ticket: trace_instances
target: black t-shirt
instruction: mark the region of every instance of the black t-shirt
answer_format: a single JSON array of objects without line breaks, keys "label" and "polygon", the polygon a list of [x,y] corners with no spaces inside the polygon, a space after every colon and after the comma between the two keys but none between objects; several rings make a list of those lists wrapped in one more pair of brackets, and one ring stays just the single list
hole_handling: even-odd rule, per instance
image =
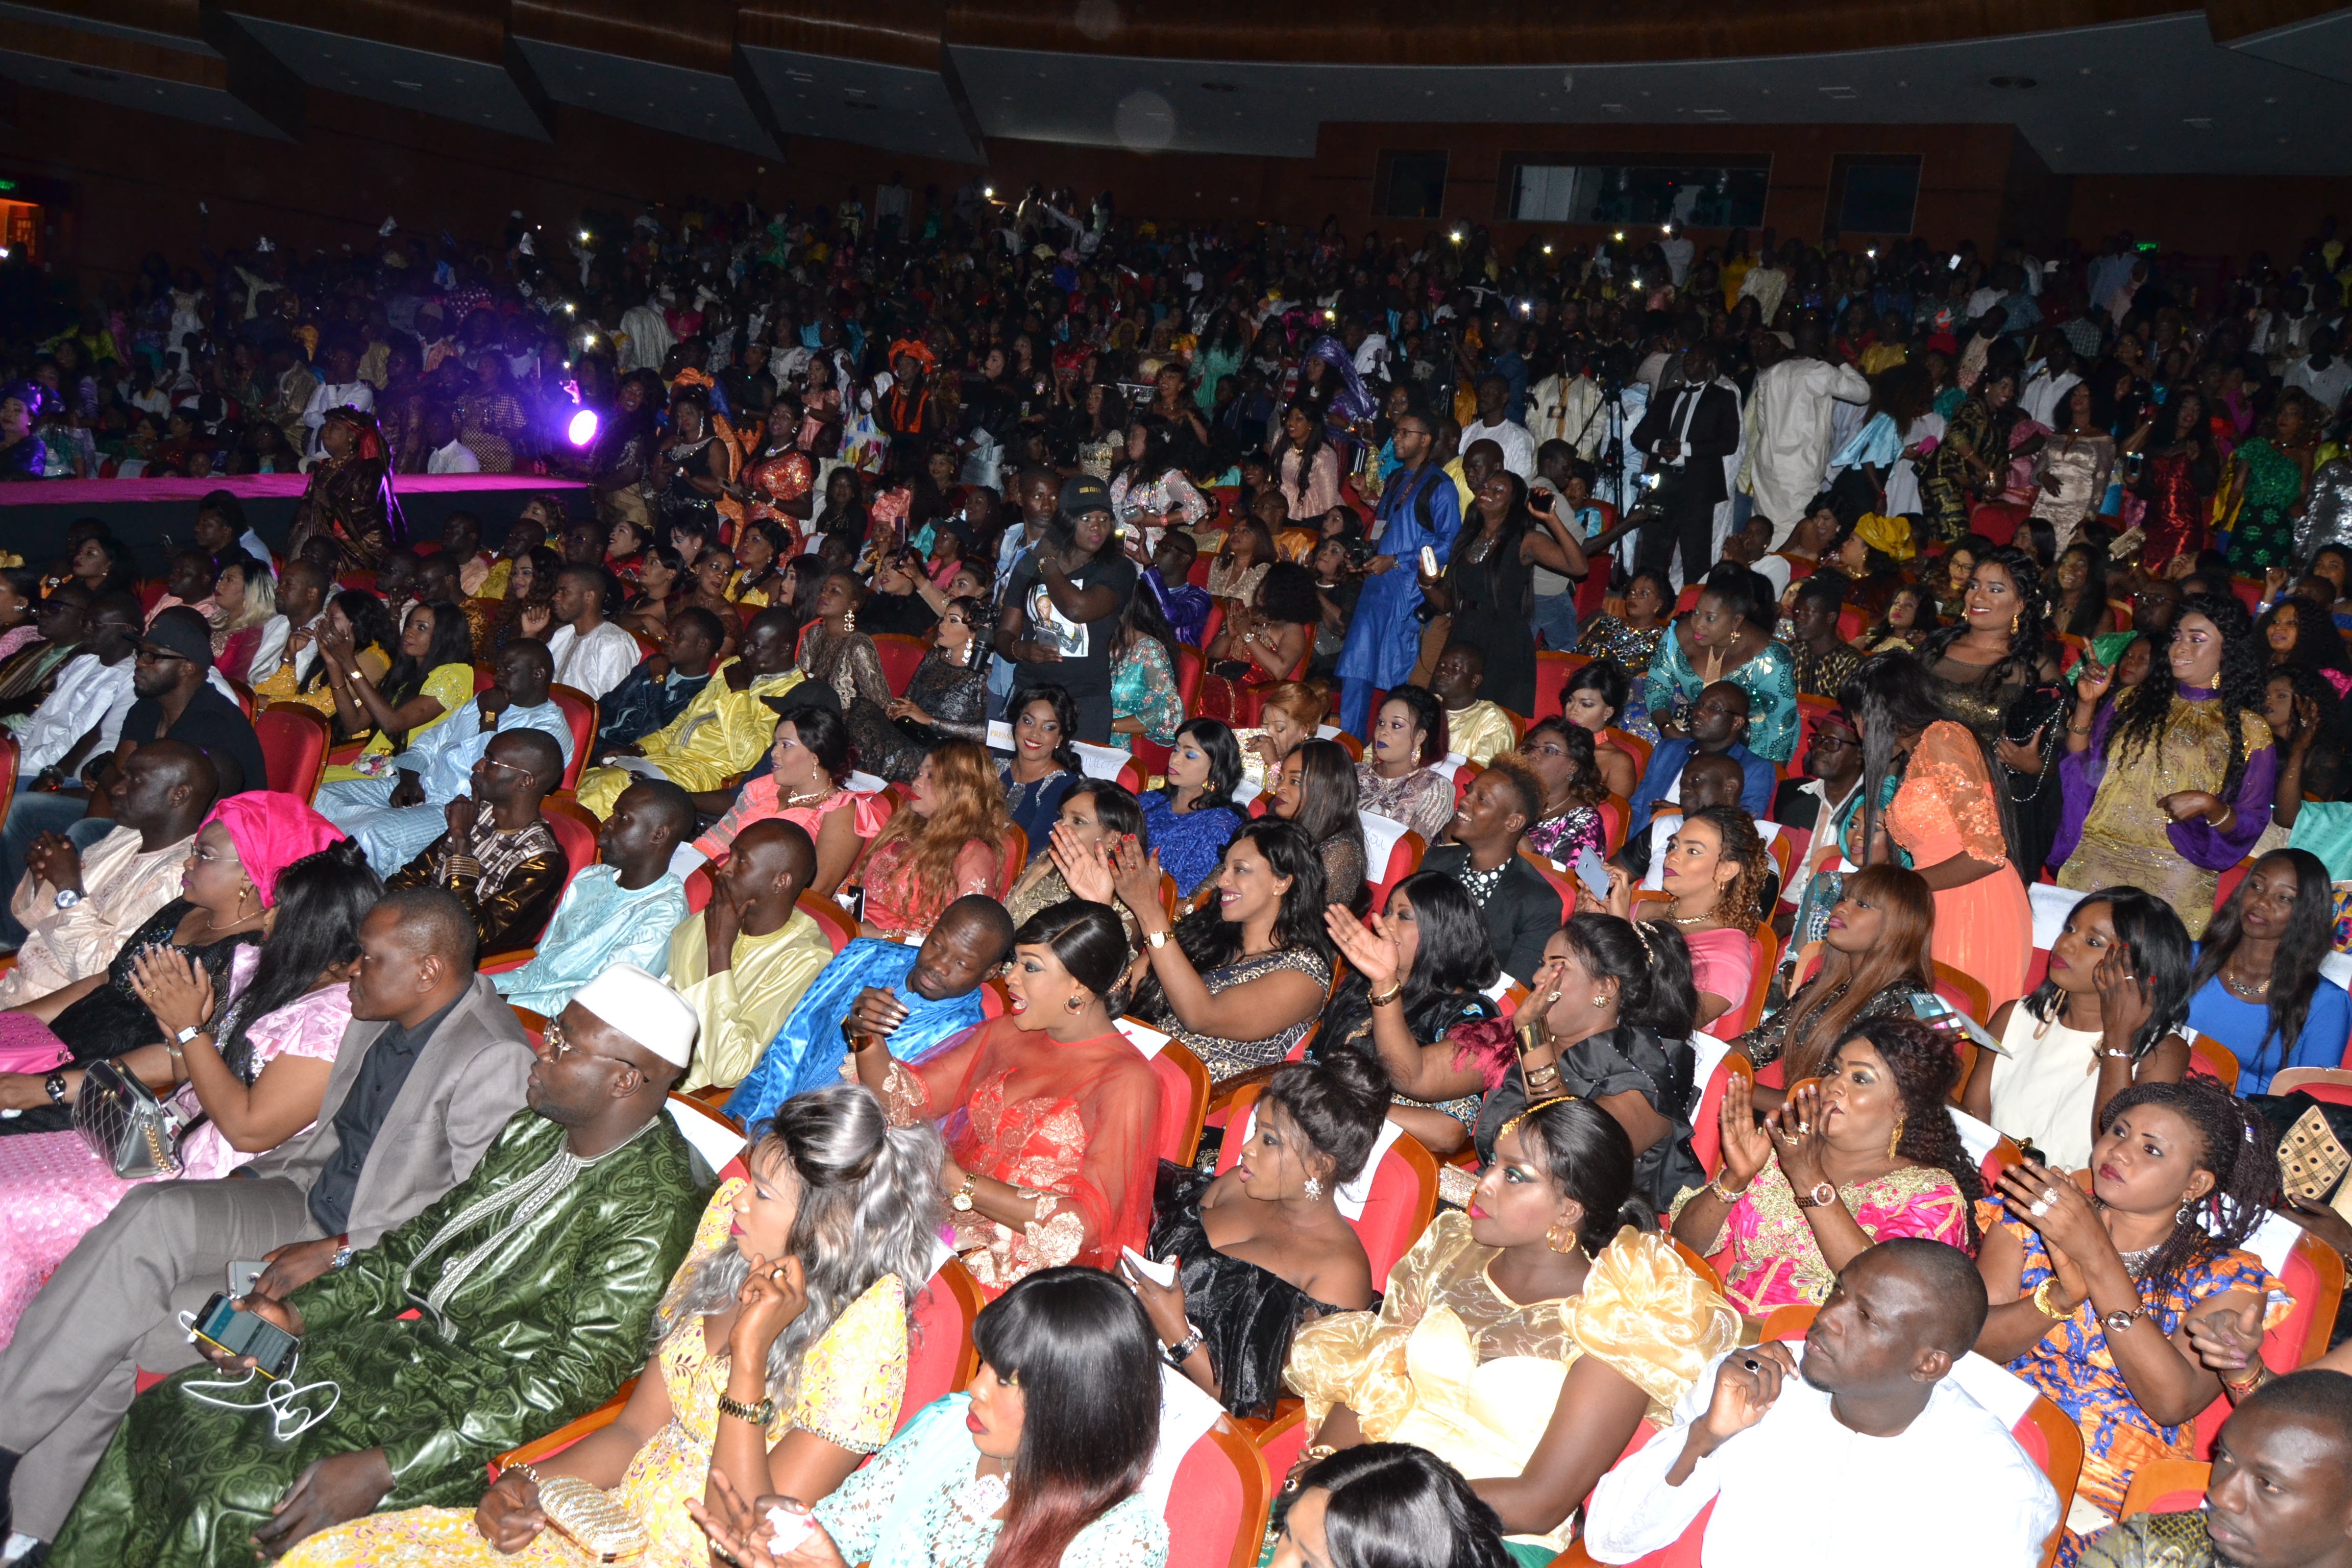
[{"label": "black t-shirt", "polygon": [[920,637],[928,634],[937,623],[937,616],[919,594],[894,595],[875,591],[857,608],[858,628],[870,634],[894,634]]},{"label": "black t-shirt", "polygon": [[1057,663],[1022,667],[1022,673],[1034,682],[1052,681],[1076,694],[1081,690],[1108,691],[1112,654],[1122,615],[1139,583],[1135,563],[1107,543],[1102,552],[1069,577],[1074,585],[1083,589],[1108,586],[1118,601],[1108,615],[1081,625],[1069,621],[1053,607],[1033,551],[1015,566],[1008,584],[1006,602],[1022,605],[1030,627],[1030,639],[1056,646],[1062,656]]},{"label": "black t-shirt", "polygon": [[238,705],[207,685],[199,686],[177,721],[163,731],[163,710],[156,700],[142,699],[132,704],[124,720],[120,737],[141,744],[161,738],[181,742],[205,752],[216,766],[220,796],[268,788],[266,767],[255,731]]}]

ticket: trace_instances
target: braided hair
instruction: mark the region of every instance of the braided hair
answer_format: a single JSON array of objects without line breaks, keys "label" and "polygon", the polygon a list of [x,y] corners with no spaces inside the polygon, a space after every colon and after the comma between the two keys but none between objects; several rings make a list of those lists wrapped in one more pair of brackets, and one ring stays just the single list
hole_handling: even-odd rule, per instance
[{"label": "braided hair", "polygon": [[2139,1083],[2119,1092],[2100,1111],[2100,1133],[2104,1137],[2122,1113],[2151,1104],[2175,1111],[2197,1131],[2200,1144],[2192,1166],[2212,1173],[2215,1185],[2202,1199],[2183,1206],[2189,1217],[2179,1221],[2142,1269],[2138,1281],[2143,1296],[2172,1290],[2191,1266],[2240,1246],[2264,1219],[2282,1185],[2273,1137],[2262,1117],[2216,1079],[2194,1075],[2176,1083]]},{"label": "braided hair", "polygon": [[[2213,624],[2223,643],[2217,697],[2227,734],[2230,760],[2225,778],[2217,794],[2225,800],[2236,795],[2246,767],[2245,721],[2263,723],[2267,674],[2264,647],[2253,635],[2252,616],[2233,595],[2190,595],[2184,599],[2179,616],[2200,616]],[[2148,675],[2141,683],[2115,700],[2115,717],[2104,740],[2103,759],[2111,763],[2119,753],[2129,758],[2153,744],[2160,747],[2179,684],[2168,659],[2160,656],[2151,660]]]},{"label": "braided hair", "polygon": [[1963,1146],[1947,1099],[1959,1073],[1958,1057],[1948,1038],[1924,1023],[1909,1018],[1887,1018],[1857,1023],[1844,1038],[1865,1042],[1887,1064],[1904,1107],[1895,1155],[1922,1168],[1940,1169],[1949,1175],[1966,1201],[1963,1212],[1968,1230],[1969,1251],[1974,1252],[1978,1240],[1973,1205],[1986,1194],[1980,1167]]}]

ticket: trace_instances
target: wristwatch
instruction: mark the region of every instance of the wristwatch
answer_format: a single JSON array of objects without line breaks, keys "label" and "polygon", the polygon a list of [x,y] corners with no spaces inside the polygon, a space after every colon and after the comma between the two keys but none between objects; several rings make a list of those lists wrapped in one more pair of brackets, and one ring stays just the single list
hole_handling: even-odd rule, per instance
[{"label": "wristwatch", "polygon": [[1803,1208],[1827,1206],[1837,1202],[1837,1190],[1832,1183],[1824,1180],[1808,1190],[1797,1192],[1794,1195],[1797,1207]]},{"label": "wristwatch", "polygon": [[205,1030],[200,1026],[192,1026],[176,1031],[174,1037],[178,1045],[184,1047]]},{"label": "wristwatch", "polygon": [[2106,1335],[2111,1338],[2127,1330],[2133,1321],[2147,1314],[2147,1309],[2144,1303],[2136,1303],[2131,1309],[2101,1314],[2099,1321]]},{"label": "wristwatch", "polygon": [[61,1069],[48,1073],[42,1080],[45,1092],[53,1104],[62,1107],[67,1103],[64,1073]]},{"label": "wristwatch", "polygon": [[776,1407],[772,1398],[764,1398],[756,1405],[745,1405],[721,1394],[717,1402],[717,1408],[719,1414],[732,1416],[751,1423],[763,1429],[773,1422]]},{"label": "wristwatch", "polygon": [[1166,945],[1172,937],[1172,930],[1160,930],[1145,933],[1145,940],[1149,947],[1155,951]]},{"label": "wristwatch", "polygon": [[82,893],[78,890],[70,889],[60,889],[54,896],[54,907],[60,911],[67,910],[78,905],[83,899]]},{"label": "wristwatch", "polygon": [[350,1241],[348,1233],[342,1233],[336,1237],[337,1248],[332,1256],[329,1266],[331,1269],[340,1270],[348,1267],[354,1255],[354,1249]]},{"label": "wristwatch", "polygon": [[971,1212],[974,1205],[972,1193],[977,1178],[976,1173],[967,1173],[961,1185],[950,1199],[950,1207],[960,1213]]}]

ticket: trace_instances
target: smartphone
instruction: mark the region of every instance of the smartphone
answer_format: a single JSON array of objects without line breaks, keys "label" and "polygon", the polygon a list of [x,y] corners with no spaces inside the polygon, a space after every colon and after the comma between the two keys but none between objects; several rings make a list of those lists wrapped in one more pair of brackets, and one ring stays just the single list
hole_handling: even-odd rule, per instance
[{"label": "smartphone", "polygon": [[1593,898],[1605,903],[1609,891],[1609,882],[1605,867],[1599,855],[1588,845],[1580,854],[1573,867],[1574,874]]},{"label": "smartphone", "polygon": [[239,1260],[231,1262],[226,1270],[226,1294],[232,1298],[241,1298],[250,1294],[257,1281],[268,1267],[266,1261]]},{"label": "smartphone", "polygon": [[274,1378],[285,1375],[299,1349],[299,1339],[259,1315],[235,1306],[236,1299],[222,1293],[212,1296],[195,1320],[194,1337],[230,1356],[252,1356],[264,1373]]},{"label": "smartphone", "polygon": [[1531,505],[1539,510],[1548,510],[1552,507],[1555,494],[1549,489],[1538,487],[1530,491],[1529,499]]},{"label": "smartphone", "polygon": [[1156,1262],[1138,1253],[1131,1247],[1123,1247],[1122,1256],[1136,1274],[1150,1279],[1163,1287],[1171,1287],[1175,1283],[1178,1270],[1174,1264]]},{"label": "smartphone", "polygon": [[1419,556],[1421,571],[1423,575],[1433,578],[1439,575],[1439,567],[1432,547],[1425,545],[1421,548]]}]

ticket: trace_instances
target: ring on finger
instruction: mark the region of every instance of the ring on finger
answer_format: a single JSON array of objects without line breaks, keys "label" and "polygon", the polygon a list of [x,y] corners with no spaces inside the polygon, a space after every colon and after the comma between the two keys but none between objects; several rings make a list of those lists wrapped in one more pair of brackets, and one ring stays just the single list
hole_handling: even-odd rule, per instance
[{"label": "ring on finger", "polygon": [[2046,1215],[2049,1211],[2051,1205],[2046,1202],[2038,1200],[2028,1206],[2028,1212],[2031,1216],[2038,1218]]}]

